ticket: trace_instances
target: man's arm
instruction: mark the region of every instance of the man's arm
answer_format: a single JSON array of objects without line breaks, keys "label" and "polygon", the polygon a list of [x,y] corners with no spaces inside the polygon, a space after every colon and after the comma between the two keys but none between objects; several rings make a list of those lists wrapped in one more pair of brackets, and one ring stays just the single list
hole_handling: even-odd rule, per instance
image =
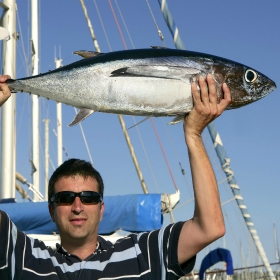
[{"label": "man's arm", "polygon": [[184,125],[185,139],[188,149],[195,199],[195,204],[194,215],[192,219],[185,222],[180,235],[178,247],[178,259],[180,264],[182,264],[195,255],[206,246],[225,234],[225,227],[220,202],[218,188],[214,172],[202,141],[201,133],[206,126],[223,112],[231,100],[229,88],[224,83],[223,86],[224,97],[218,104],[215,83],[211,75],[207,75],[206,82],[201,76],[199,79],[200,92],[198,91],[196,82],[192,84],[192,91],[194,103],[194,107],[187,117],[185,118]]}]

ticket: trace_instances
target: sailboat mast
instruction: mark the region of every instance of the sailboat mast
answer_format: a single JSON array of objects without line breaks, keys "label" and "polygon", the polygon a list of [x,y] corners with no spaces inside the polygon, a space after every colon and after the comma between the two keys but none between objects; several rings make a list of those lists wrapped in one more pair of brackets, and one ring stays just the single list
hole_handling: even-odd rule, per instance
[{"label": "sailboat mast", "polygon": [[[272,280],[276,280],[275,276],[272,270],[267,258],[256,230],[249,214],[246,207],[243,199],[240,193],[240,189],[236,182],[232,171],[227,160],[226,154],[223,146],[221,140],[220,136],[216,130],[213,122],[207,127],[210,134],[215,147],[216,152],[221,164],[224,171],[228,179],[229,184],[235,197],[235,199],[238,205],[246,224],[256,246],[260,256],[268,272],[269,276]],[[179,35],[179,31],[168,8],[167,0],[158,0],[162,12],[169,29],[173,37],[174,43],[177,49],[185,49],[182,41]]]},{"label": "sailboat mast", "polygon": [[[39,146],[40,140],[39,142],[40,137],[39,120],[39,99],[36,95],[32,95],[32,161],[35,168],[33,175],[33,184],[35,189],[39,192],[40,180],[40,151]],[[39,41],[38,36],[39,38],[38,25],[38,0],[31,0],[31,27],[32,61],[32,76],[39,74]],[[37,197],[35,195],[33,200],[37,201]]]},{"label": "sailboat mast", "polygon": [[[0,188],[0,198],[15,198],[15,179],[16,161],[15,152],[16,148],[15,137],[15,110],[16,96],[14,93],[11,98],[2,106],[1,113],[2,142],[1,149],[2,155],[1,153]],[[12,79],[16,77],[16,42],[17,38],[16,27],[16,0],[4,0],[1,6],[4,10],[2,21],[2,26],[9,31],[10,37],[4,40],[3,39],[2,52],[2,73],[11,75]]]},{"label": "sailboat mast", "polygon": [[[62,164],[63,160],[63,154],[62,135],[62,105],[59,101],[56,105],[57,111],[57,158],[58,166],[60,166]],[[55,58],[56,69],[62,67],[62,59],[60,58]]]},{"label": "sailboat mast", "polygon": [[45,184],[44,193],[44,200],[47,201],[48,201],[48,186],[49,168],[49,119],[43,119],[43,121],[45,124],[45,167],[44,165],[45,172],[44,180]]}]

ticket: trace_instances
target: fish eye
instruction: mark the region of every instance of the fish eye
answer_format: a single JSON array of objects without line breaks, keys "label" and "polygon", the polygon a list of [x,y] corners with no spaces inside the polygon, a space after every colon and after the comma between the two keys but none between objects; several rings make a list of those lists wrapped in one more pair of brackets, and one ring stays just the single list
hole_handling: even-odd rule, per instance
[{"label": "fish eye", "polygon": [[245,74],[245,80],[249,83],[254,83],[257,79],[258,76],[256,72],[250,69],[248,69]]}]

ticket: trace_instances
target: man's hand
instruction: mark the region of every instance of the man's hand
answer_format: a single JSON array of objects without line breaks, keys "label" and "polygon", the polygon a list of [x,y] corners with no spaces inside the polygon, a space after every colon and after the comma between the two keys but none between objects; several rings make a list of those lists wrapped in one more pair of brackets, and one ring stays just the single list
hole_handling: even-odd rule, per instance
[{"label": "man's hand", "polygon": [[222,87],[224,93],[224,97],[218,104],[216,88],[215,82],[211,74],[208,74],[205,81],[201,75],[198,82],[200,89],[200,93],[196,83],[192,83],[192,91],[193,97],[194,107],[190,113],[186,116],[184,123],[184,129],[186,134],[186,138],[193,136],[200,136],[205,127],[216,118],[222,114],[222,113],[231,101],[230,91],[225,82]]},{"label": "man's hand", "polygon": [[5,84],[6,80],[12,78],[8,75],[0,75],[0,107],[2,106],[11,95],[11,93],[9,87]]}]

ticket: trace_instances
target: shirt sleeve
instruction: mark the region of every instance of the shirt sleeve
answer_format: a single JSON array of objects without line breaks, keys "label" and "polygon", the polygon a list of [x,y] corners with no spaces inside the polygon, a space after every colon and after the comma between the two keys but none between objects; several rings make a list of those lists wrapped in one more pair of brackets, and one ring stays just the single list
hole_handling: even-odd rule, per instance
[{"label": "shirt sleeve", "polygon": [[[0,210],[1,215],[0,228],[0,279],[15,279],[15,276],[19,273],[18,269],[22,266],[16,265],[16,263],[22,263],[22,255],[25,239],[25,234],[18,230],[14,223],[11,221],[6,213]],[[18,253],[21,252],[21,254]]]},{"label": "shirt sleeve", "polygon": [[141,250],[147,261],[150,266],[154,279],[166,279],[170,280],[177,279],[191,272],[195,264],[196,256],[195,256],[190,259],[184,264],[180,266],[178,259],[178,243],[181,230],[184,223],[179,221],[178,223],[172,224],[155,231],[146,234],[142,234],[139,240],[139,245]]},{"label": "shirt sleeve", "polygon": [[11,279],[11,275],[8,270],[9,264],[9,256],[11,253],[9,249],[10,233],[11,222],[10,222],[8,217],[6,213],[2,211],[0,211],[0,279]]}]

